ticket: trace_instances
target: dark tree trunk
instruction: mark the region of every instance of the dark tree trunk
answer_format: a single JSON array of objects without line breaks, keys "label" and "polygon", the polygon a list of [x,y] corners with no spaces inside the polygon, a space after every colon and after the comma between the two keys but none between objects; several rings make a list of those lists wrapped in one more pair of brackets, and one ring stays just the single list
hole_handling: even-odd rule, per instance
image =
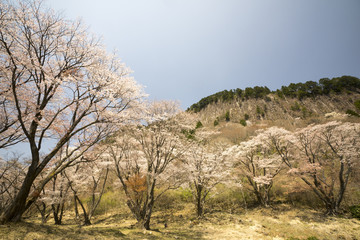
[{"label": "dark tree trunk", "polygon": [[[36,176],[36,168],[35,164],[32,164],[29,169],[27,174],[21,187],[18,193],[12,203],[4,212],[0,218],[0,224],[3,224],[7,222],[20,222],[23,214],[26,210],[26,201],[29,195],[31,188],[32,185]],[[38,195],[41,193],[37,191],[36,191],[31,194],[34,195]]]},{"label": "dark tree trunk", "polygon": [[203,215],[203,209],[201,201],[201,199],[198,199],[197,204],[197,216],[200,217]]},{"label": "dark tree trunk", "polygon": [[148,205],[147,204],[147,208],[144,218],[143,226],[146,230],[150,230],[150,221],[152,213],[154,202],[154,200],[152,196]]},{"label": "dark tree trunk", "polygon": [[64,204],[65,206],[64,202],[59,203],[61,204],[52,204],[52,209],[53,213],[54,221],[56,225],[61,225],[62,223],[62,219],[64,211]]},{"label": "dark tree trunk", "polygon": [[198,184],[194,187],[196,187],[196,202],[197,216],[200,217],[203,215],[203,211],[202,194],[203,194],[202,191],[203,189],[201,185]]},{"label": "dark tree trunk", "polygon": [[41,219],[43,224],[47,222],[48,216],[49,218],[50,213],[47,214],[46,211],[47,207],[45,203],[43,201],[40,206],[37,204],[35,204],[36,208],[37,208],[41,215]]},{"label": "dark tree trunk", "polygon": [[77,202],[75,195],[74,196],[74,204],[75,218],[77,221],[79,218],[79,213],[78,209]]},{"label": "dark tree trunk", "polygon": [[150,218],[146,218],[148,219],[145,219],[143,225],[144,229],[149,230],[150,230]]},{"label": "dark tree trunk", "polygon": [[78,202],[80,205],[82,209],[84,216],[84,225],[86,226],[91,225],[91,223],[88,213],[87,213],[85,208],[81,201],[78,197],[79,196],[75,195],[75,200],[78,201]]}]

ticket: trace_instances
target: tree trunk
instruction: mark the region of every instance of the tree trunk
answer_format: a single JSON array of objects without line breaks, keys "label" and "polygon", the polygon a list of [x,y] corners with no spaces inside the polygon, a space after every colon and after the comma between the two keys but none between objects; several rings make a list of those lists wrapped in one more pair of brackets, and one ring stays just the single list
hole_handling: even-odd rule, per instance
[{"label": "tree trunk", "polygon": [[197,216],[200,217],[203,215],[203,205],[202,200],[203,196],[202,198],[203,190],[202,185],[198,184],[195,185],[196,191],[196,204]]},{"label": "tree trunk", "polygon": [[[0,218],[0,224],[3,224],[9,222],[20,222],[23,214],[26,210],[26,201],[29,195],[31,188],[32,185],[36,176],[35,175],[36,168],[33,163],[29,169],[24,181],[18,193],[13,201],[4,212]],[[36,191],[31,194],[34,195],[40,195],[40,192]]]},{"label": "tree trunk", "polygon": [[261,193],[257,188],[257,185],[255,185],[254,190],[255,195],[257,199],[258,204],[262,206],[265,206],[265,201]]},{"label": "tree trunk", "polygon": [[201,201],[201,199],[198,199],[197,202],[197,216],[200,217],[203,215],[203,207]]},{"label": "tree trunk", "polygon": [[52,204],[52,208],[53,214],[55,225],[61,225],[62,223],[62,218],[64,210],[64,203],[62,202],[58,204]]},{"label": "tree trunk", "polygon": [[46,223],[48,218],[50,214],[51,213],[46,214],[46,209],[47,207],[45,203],[43,201],[40,206],[37,204],[35,204],[36,208],[37,208],[41,215],[42,223],[44,224]]},{"label": "tree trunk", "polygon": [[74,204],[75,218],[77,221],[79,218],[79,213],[77,203],[76,196],[74,193]]},{"label": "tree trunk", "polygon": [[148,218],[144,220],[143,226],[146,230],[150,230],[150,218]]},{"label": "tree trunk", "polygon": [[147,230],[150,230],[150,223],[152,212],[153,207],[154,203],[153,199],[152,198],[146,206],[145,214],[144,214],[143,218],[142,218],[140,223],[141,227]]},{"label": "tree trunk", "polygon": [[85,208],[81,201],[78,197],[79,196],[75,195],[75,200],[77,200],[81,207],[83,211],[84,217],[84,225],[86,226],[91,225],[90,219],[88,214],[87,213]]}]

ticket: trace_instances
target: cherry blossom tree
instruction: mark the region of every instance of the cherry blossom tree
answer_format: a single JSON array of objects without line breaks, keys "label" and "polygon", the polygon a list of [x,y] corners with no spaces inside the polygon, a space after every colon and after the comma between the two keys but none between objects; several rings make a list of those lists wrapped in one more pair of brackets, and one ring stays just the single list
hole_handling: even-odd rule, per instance
[{"label": "cherry blossom tree", "polygon": [[[39,175],[64,146],[69,145],[72,152],[82,152],[89,149],[96,143],[115,131],[113,123],[122,123],[135,119],[134,111],[142,106],[141,100],[144,96],[142,89],[129,75],[131,71],[113,55],[108,55],[98,39],[90,36],[80,22],[67,21],[51,10],[45,9],[40,1],[15,1],[5,5],[0,5],[2,11],[0,34],[0,66],[1,88],[5,89],[6,113],[15,113],[8,119],[17,119],[12,128],[21,129],[21,133],[25,138],[31,153],[31,161],[23,182],[13,201],[0,217],[0,222],[19,221],[24,212],[37,198],[41,192],[38,188],[30,194],[32,184]],[[65,157],[64,162],[60,161],[55,164],[55,172],[67,164]],[[55,174],[50,175],[40,186],[40,190]],[[49,141],[48,151],[42,147]],[[41,158],[40,151],[47,151]]]},{"label": "cherry blossom tree", "polygon": [[65,209],[65,205],[69,200],[69,190],[70,186],[63,172],[61,172],[61,173],[54,176],[51,180],[51,189],[52,193],[51,200],[52,198],[51,207],[55,224],[57,225],[61,225]]},{"label": "cherry blossom tree", "polygon": [[[7,66],[1,64],[0,67],[0,149],[8,147],[16,144],[22,140],[24,140],[24,137],[20,130],[20,127],[17,120],[16,113],[15,109],[11,107],[10,98],[11,94],[11,90],[8,84],[6,84],[6,78]],[[9,19],[9,8],[4,2],[0,2],[0,26],[6,26]],[[2,57],[3,54],[3,50],[4,49],[0,48],[0,53]]]},{"label": "cherry blossom tree", "polygon": [[13,201],[16,195],[20,188],[25,175],[26,166],[19,162],[20,156],[13,154],[15,155],[8,156],[8,159],[4,160],[0,157],[0,214],[2,214],[6,209]]},{"label": "cherry blossom tree", "polygon": [[196,212],[199,217],[203,216],[206,200],[211,190],[219,183],[224,183],[230,179],[230,167],[227,162],[225,157],[223,156],[224,146],[214,143],[210,143],[203,141],[192,142],[183,157],[185,164],[184,173],[189,180],[191,189],[193,193]]},{"label": "cherry blossom tree", "polygon": [[176,166],[181,163],[177,160],[183,153],[185,147],[182,141],[179,125],[173,118],[180,110],[177,103],[165,101],[154,102],[149,103],[144,113],[143,120],[144,125],[138,125],[120,132],[107,143],[107,153],[103,156],[114,161],[117,176],[120,181],[127,198],[127,205],[137,220],[140,227],[150,230],[150,221],[154,205],[156,201],[166,190],[177,187],[180,183],[180,177],[176,172]]},{"label": "cherry blossom tree", "polygon": [[[52,202],[56,199],[52,194],[48,194],[48,192],[46,188],[43,188],[41,191],[40,195],[37,199],[33,204],[39,212],[41,215],[41,217],[42,223],[46,223],[51,213],[51,209],[50,207]],[[37,179],[41,179],[43,174],[44,173],[40,173]],[[35,189],[36,187],[36,181],[34,181],[33,186]]]},{"label": "cherry blossom tree", "polygon": [[[69,191],[70,187],[68,181],[68,180],[65,176],[64,171],[60,173],[55,175],[51,179],[49,183],[45,185],[42,189],[39,197],[34,203],[36,207],[40,213],[42,217],[42,222],[45,223],[52,212],[55,225],[61,225],[66,203],[70,201]],[[41,183],[43,179],[40,177],[46,177],[48,173],[43,173],[38,176],[41,178],[36,180],[33,185],[35,190],[37,187],[37,183],[39,182]]]},{"label": "cherry blossom tree", "polygon": [[296,132],[297,140],[296,145],[299,151],[300,166],[296,168],[292,168],[291,172],[300,175],[304,182],[312,188],[315,193],[322,201],[325,204],[328,214],[335,214],[339,212],[341,203],[343,199],[351,174],[355,168],[359,166],[360,150],[360,123],[339,122],[334,121],[325,124],[317,125],[311,125],[303,129]]},{"label": "cherry blossom tree", "polygon": [[256,136],[245,142],[242,142],[238,145],[234,145],[227,150],[225,154],[232,159],[235,167],[240,171],[241,175],[245,176],[253,189],[258,202],[260,204],[267,207],[270,203],[270,191],[273,185],[275,176],[281,171],[282,159],[271,145],[266,144],[270,142],[272,136],[277,129],[273,127],[266,130],[261,130]]},{"label": "cherry blossom tree", "polygon": [[348,183],[353,172],[359,164],[360,140],[360,123],[355,123],[334,121],[323,124],[309,126],[292,133],[283,129],[278,129],[271,134],[271,141],[265,142],[274,146],[276,150],[281,157],[283,162],[290,168],[289,173],[295,174],[301,178],[313,191],[316,195],[325,205],[328,214],[335,214],[339,212],[341,203]]},{"label": "cherry blossom tree", "polygon": [[[75,211],[78,218],[78,213],[77,204],[79,204],[83,213],[84,221],[83,220],[84,225],[91,225],[91,219],[95,212],[102,198],[105,188],[108,177],[109,171],[109,162],[100,159],[101,154],[97,154],[95,158],[85,162],[82,162],[71,167],[66,168],[64,171],[65,176],[68,181],[68,185],[73,193],[74,199]],[[90,201],[86,206],[83,199],[80,197],[89,196],[90,194]]]},{"label": "cherry blossom tree", "polygon": [[0,149],[2,148],[6,148],[10,146],[14,145],[24,140],[24,138],[22,134],[21,133],[20,127],[17,123],[17,120],[12,113],[8,111],[12,111],[6,106],[9,104],[7,99],[4,97],[0,91]]}]

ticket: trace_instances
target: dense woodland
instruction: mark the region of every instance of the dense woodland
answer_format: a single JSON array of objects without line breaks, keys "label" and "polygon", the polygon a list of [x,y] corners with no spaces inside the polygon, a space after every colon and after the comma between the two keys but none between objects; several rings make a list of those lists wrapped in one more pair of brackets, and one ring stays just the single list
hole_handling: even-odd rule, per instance
[{"label": "dense woodland", "polygon": [[[41,2],[19,1],[12,4],[1,4],[0,21],[0,148],[5,154],[0,159],[0,224],[6,224],[23,221],[34,222],[40,219],[42,223],[90,225],[94,223],[93,219],[109,212],[136,220],[135,227],[150,230],[152,217],[161,211],[173,214],[189,208],[191,219],[206,219],[207,214],[215,212],[234,214],[249,209],[263,208],[268,209],[281,204],[287,204],[293,208],[307,206],[329,216],[343,216],[359,218],[360,200],[359,178],[360,156],[360,98],[352,101],[352,113],[328,113],[331,115],[304,118],[301,127],[289,127],[281,123],[264,122],[262,118],[252,119],[252,125],[246,123],[250,118],[245,116],[242,122],[229,124],[230,112],[214,124],[205,122],[200,113],[211,103],[215,108],[219,103],[257,98],[268,99],[271,94],[279,98],[296,98],[300,100],[321,95],[341,95],[360,91],[360,79],[348,76],[290,85],[273,92],[266,87],[257,87],[220,92],[205,98],[193,105],[185,112],[181,110],[178,103],[170,101],[149,101],[141,86],[129,76],[130,71],[116,56],[107,53],[99,40],[88,34],[80,22],[65,21],[60,15],[43,8]],[[21,145],[30,150],[30,155],[22,156],[12,150]],[[229,137],[224,131],[236,133],[244,137]],[[170,214],[162,220],[165,229]],[[182,222],[188,221],[185,216],[181,215]]]}]

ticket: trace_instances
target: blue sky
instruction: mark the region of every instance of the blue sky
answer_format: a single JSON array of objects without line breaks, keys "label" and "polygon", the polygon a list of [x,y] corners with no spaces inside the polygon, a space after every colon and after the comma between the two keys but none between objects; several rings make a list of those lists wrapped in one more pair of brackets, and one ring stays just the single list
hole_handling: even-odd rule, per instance
[{"label": "blue sky", "polygon": [[138,82],[146,86],[146,92],[154,99],[168,99],[179,100],[185,109],[202,98],[221,90],[259,86],[267,86],[273,90],[293,82],[316,81],[324,77],[334,77],[346,75],[360,76],[360,1],[356,0],[227,0],[63,0],[46,0],[46,4],[58,11],[63,11],[64,16],[69,19],[82,18],[91,32],[102,36],[109,51],[117,49],[120,58],[134,71],[133,75]]}]

